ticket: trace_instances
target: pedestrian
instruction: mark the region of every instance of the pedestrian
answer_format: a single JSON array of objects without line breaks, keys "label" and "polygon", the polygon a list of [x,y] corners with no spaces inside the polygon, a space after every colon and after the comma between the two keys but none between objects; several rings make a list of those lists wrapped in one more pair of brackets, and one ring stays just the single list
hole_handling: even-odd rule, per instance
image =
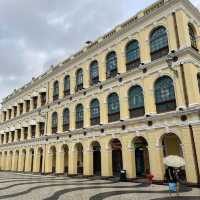
[{"label": "pedestrian", "polygon": [[167,182],[168,182],[170,195],[171,197],[171,193],[177,192],[177,179],[176,175],[175,168],[171,167],[168,167],[166,170],[165,175]]}]

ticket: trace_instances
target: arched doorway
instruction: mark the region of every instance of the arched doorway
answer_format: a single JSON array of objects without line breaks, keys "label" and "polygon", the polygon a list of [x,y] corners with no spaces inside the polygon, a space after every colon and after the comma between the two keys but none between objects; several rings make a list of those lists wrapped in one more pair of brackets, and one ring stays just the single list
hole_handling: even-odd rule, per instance
[{"label": "arched doorway", "polygon": [[38,150],[39,158],[38,162],[39,160],[39,173],[42,173],[43,161],[43,150],[44,149],[40,148]]},{"label": "arched doorway", "polygon": [[101,174],[101,147],[99,143],[100,142],[96,142],[96,141],[92,143],[93,157],[93,174],[97,176],[100,176]]},{"label": "arched doorway", "polygon": [[8,169],[10,172],[12,168],[12,163],[13,153],[11,150],[9,153]]},{"label": "arched doorway", "polygon": [[139,177],[145,177],[147,173],[148,175],[150,172],[149,155],[148,148],[148,144],[145,138],[141,137],[136,137],[133,141],[133,143],[135,151],[135,156],[136,172],[136,176]]},{"label": "arched doorway", "polygon": [[122,147],[121,143],[118,139],[115,139],[111,140],[110,144],[112,152],[112,164],[113,176],[119,176],[120,174],[121,169],[123,169],[122,153]]},{"label": "arched doorway", "polygon": [[15,167],[14,171],[19,171],[19,151],[17,150],[15,154]]},{"label": "arched doorway", "polygon": [[77,143],[79,144],[76,144],[77,158],[77,173],[82,175],[83,173],[83,145],[81,143]]},{"label": "arched doorway", "polygon": [[168,133],[170,134],[166,134],[161,138],[162,140],[163,152],[163,156],[165,157],[171,155],[176,155],[182,157],[183,157],[183,154],[181,142],[178,136],[172,133]]},{"label": "arched doorway", "polygon": [[26,149],[22,150],[22,161],[21,159],[22,165],[22,171],[25,172],[25,168],[26,156],[26,150],[24,150]]},{"label": "arched doorway", "polygon": [[[163,149],[163,157],[166,157],[171,155],[175,155],[181,157],[183,157],[184,159],[183,153],[181,140],[180,139],[176,134],[172,133],[167,133],[169,134],[164,134],[161,138],[161,142]],[[182,167],[180,172],[181,174],[180,178],[181,176],[184,182],[186,179],[186,174],[184,166],[183,169]]]},{"label": "arched doorway", "polygon": [[31,167],[30,171],[33,172],[34,168],[34,149],[31,149],[30,152],[30,163],[31,161],[30,165]]},{"label": "arched doorway", "polygon": [[68,145],[64,144],[66,145],[63,145],[62,149],[63,147],[64,159],[64,173],[68,173],[68,161],[69,157],[68,154],[69,150]]},{"label": "arched doorway", "polygon": [[4,170],[7,170],[7,166],[8,154],[6,151],[4,154]]},{"label": "arched doorway", "polygon": [[54,175],[56,171],[56,150],[55,146],[52,146],[50,150],[50,153],[52,157],[51,158],[52,172]]}]

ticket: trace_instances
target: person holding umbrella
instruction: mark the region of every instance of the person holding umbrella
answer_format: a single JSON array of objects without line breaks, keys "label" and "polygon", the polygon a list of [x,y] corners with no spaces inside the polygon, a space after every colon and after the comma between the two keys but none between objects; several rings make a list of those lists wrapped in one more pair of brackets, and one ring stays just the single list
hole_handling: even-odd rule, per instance
[{"label": "person holding umbrella", "polygon": [[166,170],[165,176],[167,180],[169,185],[169,188],[170,196],[172,192],[177,192],[177,196],[179,193],[179,176],[178,169],[181,167],[185,166],[185,162],[183,158],[178,156],[174,156],[172,155],[170,156],[166,156],[168,157],[164,158],[164,164],[169,167]]}]

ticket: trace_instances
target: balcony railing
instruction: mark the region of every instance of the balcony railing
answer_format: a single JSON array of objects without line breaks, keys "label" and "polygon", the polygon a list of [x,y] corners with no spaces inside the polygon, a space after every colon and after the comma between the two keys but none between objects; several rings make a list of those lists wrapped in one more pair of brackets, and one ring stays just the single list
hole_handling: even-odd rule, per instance
[{"label": "balcony railing", "polygon": [[141,108],[135,108],[129,109],[129,112],[130,118],[134,118],[144,116],[145,112],[145,111],[144,107],[139,107]]},{"label": "balcony railing", "polygon": [[115,113],[109,114],[108,115],[108,120],[109,124],[111,122],[119,121],[120,119],[120,112]]},{"label": "balcony railing", "polygon": [[129,62],[126,63],[126,67],[127,71],[132,70],[138,68],[141,62],[141,61],[142,60],[139,59]]},{"label": "balcony railing", "polygon": [[97,118],[91,118],[90,121],[92,126],[99,125],[100,123],[100,117],[95,117]]},{"label": "balcony railing", "polygon": [[163,57],[167,55],[168,55],[169,51],[169,47],[167,47],[169,46],[165,47],[157,51],[151,53],[151,60],[153,61]]},{"label": "balcony railing", "polygon": [[76,124],[76,129],[84,128],[83,127],[83,121],[77,121]]},{"label": "balcony railing", "polygon": [[161,113],[168,112],[175,110],[176,110],[176,101],[174,98],[173,100],[165,101],[166,102],[156,103],[156,105],[157,113]]}]

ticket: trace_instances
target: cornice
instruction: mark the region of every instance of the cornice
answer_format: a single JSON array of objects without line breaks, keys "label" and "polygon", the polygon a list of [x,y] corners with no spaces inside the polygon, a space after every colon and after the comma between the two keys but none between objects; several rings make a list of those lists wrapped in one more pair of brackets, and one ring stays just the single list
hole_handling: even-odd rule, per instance
[{"label": "cornice", "polygon": [[[173,112],[157,116],[156,115],[149,118],[143,118],[135,120],[136,119],[132,119],[125,122],[108,124],[107,125],[99,126],[94,127],[94,129],[91,128],[82,130],[71,131],[69,132],[52,135],[47,136],[47,135],[40,138],[32,139],[30,140],[11,143],[0,145],[0,150],[5,150],[19,148],[28,148],[37,146],[59,144],[74,143],[90,139],[94,140],[99,137],[103,137],[111,135],[114,138],[118,136],[119,134],[123,134],[123,135],[132,133],[138,136],[145,134],[150,131],[158,129],[164,129],[165,133],[166,133],[178,127],[186,127],[190,124],[194,126],[200,124],[200,120],[183,122],[169,123],[168,124],[162,123],[149,127],[144,124],[135,128],[130,127],[127,125],[133,125],[133,121],[138,124],[138,121],[142,122],[146,122],[150,120],[164,119],[164,117],[170,118],[170,120],[172,116],[175,117],[180,116],[185,114],[189,114],[195,112],[199,112],[200,110],[200,106],[197,110],[197,108],[188,109],[187,111],[177,112]],[[121,129],[122,125],[126,125],[127,129],[123,130]],[[82,134],[86,131],[87,132],[88,130],[88,134],[84,135]],[[101,129],[105,129],[103,133],[101,133]],[[71,137],[68,136],[71,135]]]},{"label": "cornice", "polygon": [[[128,82],[132,82],[133,84],[139,80],[139,79],[143,79],[144,77],[157,73],[161,73],[162,75],[162,71],[168,68],[167,64],[166,63],[166,57],[162,58],[152,62],[147,63],[143,66],[147,69],[147,71],[144,75],[142,72],[139,68],[129,71],[127,71],[114,78],[108,79],[94,86],[89,87],[77,93],[71,94],[70,96],[62,98],[55,102],[51,102],[45,106],[37,109],[29,113],[26,113],[21,116],[19,116],[15,118],[2,123],[3,124],[4,124],[17,120],[17,119],[28,115],[41,110],[46,110],[48,107],[53,110],[55,106],[56,107],[64,106],[64,104],[68,104],[73,103],[77,101],[84,100],[85,98],[89,98],[97,94],[101,94],[116,87],[120,85],[127,84]],[[179,58],[179,60],[175,65],[190,63],[194,64],[198,67],[200,67],[200,53],[189,47],[177,51],[176,53]],[[104,87],[100,91],[99,87],[100,85]],[[119,79],[120,78],[124,79],[123,80],[120,84]],[[191,56],[190,60],[187,56]],[[1,108],[5,110],[6,107]],[[129,80],[130,78],[131,76],[131,80]]]},{"label": "cornice", "polygon": [[23,115],[17,116],[17,117],[4,122],[0,124],[0,131],[2,131],[2,129],[7,129],[7,127],[15,127],[17,125],[22,124],[29,121],[32,121],[39,118],[37,117],[40,117],[40,119],[45,119],[44,114],[48,108],[47,106],[42,106],[44,107],[39,108],[27,113],[21,114]]}]

